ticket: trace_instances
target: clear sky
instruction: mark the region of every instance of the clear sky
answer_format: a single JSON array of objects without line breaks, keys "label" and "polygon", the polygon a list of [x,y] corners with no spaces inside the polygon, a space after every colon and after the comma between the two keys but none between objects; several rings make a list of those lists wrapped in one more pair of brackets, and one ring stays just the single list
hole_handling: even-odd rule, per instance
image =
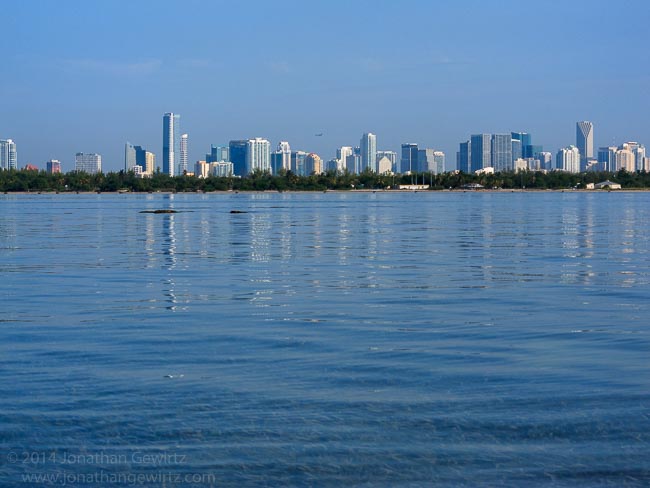
[{"label": "clear sky", "polygon": [[211,144],[258,136],[270,139],[274,148],[279,140],[288,140],[293,148],[316,152],[328,160],[340,145],[358,145],[363,131],[378,134],[378,148],[398,151],[401,142],[414,142],[447,152],[448,169],[454,166],[458,143],[476,132],[531,131],[534,142],[555,153],[559,147],[575,143],[575,121],[593,121],[596,146],[635,140],[650,145],[650,0],[455,0],[441,1],[325,0],[321,1],[113,0],[0,0],[2,23],[0,34],[3,59],[0,69],[0,138],[12,138],[17,142],[20,167],[30,162],[42,168],[49,158],[62,160],[64,172],[73,169],[75,152],[100,152],[105,171],[122,169],[125,141],[153,150],[161,164],[163,112],[180,112],[183,131],[190,134],[190,162],[203,158]]}]

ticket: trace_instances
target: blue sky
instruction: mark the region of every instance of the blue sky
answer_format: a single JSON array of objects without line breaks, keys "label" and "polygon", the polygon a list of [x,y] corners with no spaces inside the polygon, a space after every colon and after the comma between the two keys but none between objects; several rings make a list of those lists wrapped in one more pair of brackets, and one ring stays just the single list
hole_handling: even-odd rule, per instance
[{"label": "blue sky", "polygon": [[526,131],[553,153],[561,146],[574,143],[576,120],[591,120],[595,125],[596,146],[635,140],[649,145],[650,83],[650,3],[645,0],[612,1],[592,0],[499,1],[495,0],[403,1],[330,0],[326,1],[70,0],[0,0],[3,20],[1,43],[4,60],[0,69],[0,137],[16,140],[20,166],[30,162],[42,167],[49,158],[61,159],[65,171],[72,169],[75,151],[102,153],[105,171],[123,168],[123,145],[127,141],[154,151],[160,163],[163,112],[180,112],[183,131],[190,135],[190,161],[201,160],[211,144],[258,136],[269,138],[274,147],[280,139],[290,141],[292,148],[318,152],[324,159],[332,158],[338,145],[358,145],[362,132],[376,132],[380,149],[398,150],[403,141],[444,150],[452,168],[458,144],[472,133]]}]

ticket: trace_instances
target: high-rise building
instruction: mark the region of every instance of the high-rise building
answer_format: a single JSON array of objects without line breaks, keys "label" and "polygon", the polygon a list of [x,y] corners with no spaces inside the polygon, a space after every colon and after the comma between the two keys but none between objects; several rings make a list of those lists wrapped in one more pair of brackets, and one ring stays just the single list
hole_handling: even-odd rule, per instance
[{"label": "high-rise building", "polygon": [[581,170],[580,166],[581,156],[579,150],[576,146],[571,145],[558,151],[556,158],[556,168],[560,170],[578,174]]},{"label": "high-rise building", "polygon": [[246,174],[250,174],[256,171],[271,172],[271,165],[270,156],[271,152],[270,147],[270,143],[268,140],[261,138],[247,140],[246,167]]},{"label": "high-rise building", "polygon": [[188,134],[182,134],[180,142],[180,153],[179,170],[178,174],[182,175],[187,173],[188,165]]},{"label": "high-rise building", "polygon": [[538,158],[540,162],[540,169],[545,170],[551,170],[552,168],[552,153],[548,152],[541,152],[538,154]]},{"label": "high-rise building", "polygon": [[[388,158],[391,164],[391,169],[389,170],[396,173],[398,168],[397,165],[397,153],[393,151],[383,150],[378,150],[376,158],[377,158],[377,163],[379,167],[379,161],[384,157]],[[382,172],[378,166],[378,172]]]},{"label": "high-rise building", "polygon": [[246,167],[248,140],[231,140],[229,143],[229,154],[230,160],[233,164],[233,171],[235,176],[244,176],[248,175]]},{"label": "high-rise building", "polygon": [[490,166],[492,166],[496,172],[509,171],[514,170],[512,150],[512,138],[511,134],[494,134],[491,138],[491,161]]},{"label": "high-rise building", "polygon": [[131,144],[128,141],[125,145],[125,154],[124,167],[124,171],[128,172],[129,171],[134,171],[134,167],[137,165],[136,158],[136,154],[135,147]]},{"label": "high-rise building", "polygon": [[401,145],[401,150],[400,173],[405,174],[415,172],[418,170],[418,144],[414,143],[405,143]]},{"label": "high-rise building", "polygon": [[377,154],[376,135],[371,133],[364,133],[360,141],[361,155],[361,171],[371,170],[376,173],[377,171]]},{"label": "high-rise building", "polygon": [[205,161],[197,161],[195,164],[194,172],[194,176],[198,178],[206,178],[209,176],[210,168],[210,164]]},{"label": "high-rise building", "polygon": [[231,162],[223,161],[215,162],[210,163],[210,175],[218,177],[229,177],[233,176],[233,165]]},{"label": "high-rise building", "polygon": [[471,169],[471,144],[470,140],[465,142],[461,142],[457,156],[457,170],[466,173],[470,173]]},{"label": "high-rise building", "polygon": [[83,172],[91,174],[101,173],[101,155],[93,153],[76,153],[75,160],[75,171],[79,172]]},{"label": "high-rise building", "polygon": [[484,168],[491,167],[492,162],[491,153],[491,134],[476,134],[471,136],[470,140],[471,142],[471,158],[470,171],[473,172],[480,170]]},{"label": "high-rise building", "polygon": [[46,163],[46,169],[47,173],[52,174],[58,174],[62,172],[61,168],[61,164],[60,161],[56,160],[51,160]]},{"label": "high-rise building", "polygon": [[295,174],[299,176],[306,176],[306,158],[308,153],[301,151],[293,151],[291,154],[291,171]]},{"label": "high-rise building", "polygon": [[180,170],[181,142],[180,115],[172,113],[165,113],[163,117],[163,166],[162,170],[164,174],[171,176],[182,174]]},{"label": "high-rise building", "polygon": [[617,147],[613,146],[607,147],[600,147],[597,152],[598,158],[597,157],[598,162],[601,166],[603,171],[616,171],[616,157]]},{"label": "high-rise building", "polygon": [[17,169],[17,151],[15,142],[11,139],[0,140],[0,169],[4,170]]},{"label": "high-rise building", "polygon": [[291,148],[289,142],[285,141],[280,141],[278,144],[277,150],[281,155],[281,168],[288,171],[291,167]]},{"label": "high-rise building", "polygon": [[209,154],[206,154],[206,162],[209,163],[224,161],[230,161],[229,152],[229,146],[211,145],[211,150]]},{"label": "high-rise building", "polygon": [[316,174],[321,174],[323,171],[322,164],[322,160],[316,153],[311,153],[306,156],[305,161],[306,171],[305,169],[307,175]]},{"label": "high-rise building", "polygon": [[623,144],[616,152],[616,171],[623,170],[623,169],[628,172],[634,172],[636,169],[636,159],[633,151],[628,148],[627,144]]},{"label": "high-rise building", "polygon": [[388,156],[382,156],[377,162],[378,170],[378,174],[387,174],[392,173],[393,167],[394,167],[394,163],[390,160]]},{"label": "high-rise building", "polygon": [[417,172],[429,172],[434,173],[436,169],[436,163],[434,157],[435,149],[426,148],[424,149],[419,149],[417,158],[418,164]]},{"label": "high-rise building", "polygon": [[344,146],[337,149],[337,157],[336,155],[338,161],[337,166],[337,171],[342,173],[346,170],[350,171],[347,165],[347,158],[353,154],[353,150],[351,146]]},{"label": "high-rise building", "polygon": [[141,174],[149,176],[153,175],[155,168],[155,155],[152,153],[147,151],[140,146],[134,146],[135,158],[135,166],[139,166]]},{"label": "high-rise building", "polygon": [[632,152],[634,156],[635,162],[635,171],[643,171],[644,165],[644,160],[646,153],[645,146],[636,142],[629,141],[623,144],[617,149],[626,149]]},{"label": "high-rise building", "polygon": [[586,168],[587,160],[593,158],[594,154],[593,150],[594,146],[593,124],[588,121],[581,121],[576,123],[576,145],[580,153],[581,158],[580,162],[581,166],[580,170],[582,171]]}]

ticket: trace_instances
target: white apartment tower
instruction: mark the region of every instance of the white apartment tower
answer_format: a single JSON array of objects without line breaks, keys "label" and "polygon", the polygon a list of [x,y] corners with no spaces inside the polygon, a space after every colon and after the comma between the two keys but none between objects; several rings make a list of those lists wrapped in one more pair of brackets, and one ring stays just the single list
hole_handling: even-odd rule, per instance
[{"label": "white apartment tower", "polygon": [[17,153],[16,146],[15,142],[11,139],[0,140],[0,170],[17,169]]},{"label": "white apartment tower", "polygon": [[270,143],[268,140],[261,138],[247,140],[246,161],[246,173],[249,174],[255,171],[271,172],[271,156]]},{"label": "white apartment tower", "polygon": [[185,174],[187,172],[188,164],[188,134],[182,134],[180,140],[180,152],[179,169],[178,174],[181,175]]},{"label": "white apartment tower", "polygon": [[79,172],[83,172],[91,174],[101,173],[101,155],[93,153],[76,153],[75,160],[75,171]]}]

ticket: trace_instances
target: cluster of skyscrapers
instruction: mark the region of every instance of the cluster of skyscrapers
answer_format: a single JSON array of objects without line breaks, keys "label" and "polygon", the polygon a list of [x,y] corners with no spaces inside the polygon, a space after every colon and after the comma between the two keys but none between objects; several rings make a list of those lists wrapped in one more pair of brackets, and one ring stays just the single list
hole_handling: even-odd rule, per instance
[{"label": "cluster of skyscrapers", "polygon": [[469,173],[485,172],[558,170],[575,173],[587,171],[618,171],[622,169],[629,171],[650,171],[650,159],[646,157],[645,146],[636,142],[628,142],[618,146],[602,147],[598,150],[597,157],[594,157],[594,128],[592,123],[588,121],[576,122],[576,144],[561,148],[553,159],[552,153],[543,151],[542,146],[533,144],[531,134],[513,131],[509,134],[473,134],[468,141],[461,142],[457,156],[457,170]]},{"label": "cluster of skyscrapers", "polygon": [[[197,161],[193,167],[189,167],[189,136],[181,131],[180,114],[164,113],[163,120],[162,168],[156,165],[156,155],[140,146],[125,143],[124,169],[142,177],[150,176],[159,171],[170,176],[193,174],[200,177],[217,176],[246,176],[256,172],[267,172],[273,174],[290,171],[299,176],[306,176],[331,171],[359,174],[368,171],[380,174],[441,173],[445,171],[445,152],[430,148],[421,148],[415,143],[402,143],[400,159],[395,151],[377,149],[377,135],[368,132],[362,135],[358,146],[342,146],[337,149],[335,157],[326,161],[313,152],[293,150],[288,141],[280,141],[274,151],[269,140],[260,137],[231,141],[227,144],[212,145],[204,160]],[[557,170],[575,173],[587,171],[650,171],[650,158],[646,157],[645,146],[636,142],[627,142],[617,146],[606,146],[594,151],[594,125],[588,121],[576,122],[576,143],[560,149],[554,157],[540,145],[533,144],[532,135],[523,131],[498,134],[475,134],[460,144],[456,157],[456,169],[468,173],[484,173],[510,171],[548,171]],[[93,174],[102,172],[102,157],[97,153],[79,153],[75,155],[75,170]],[[0,139],[0,170],[18,169],[16,143],[11,139]],[[59,174],[62,170],[59,160],[49,160],[46,171]]]}]

